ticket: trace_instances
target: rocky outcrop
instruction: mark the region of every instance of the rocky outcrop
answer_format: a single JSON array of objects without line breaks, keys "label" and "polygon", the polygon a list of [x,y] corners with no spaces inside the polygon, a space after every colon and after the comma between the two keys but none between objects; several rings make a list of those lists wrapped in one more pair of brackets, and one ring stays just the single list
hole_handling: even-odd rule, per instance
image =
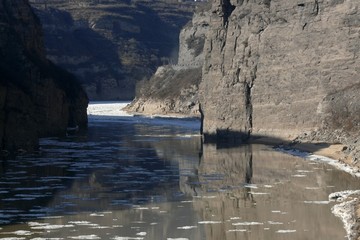
[{"label": "rocky outcrop", "polygon": [[203,50],[205,41],[205,37],[209,27],[209,15],[206,11],[206,5],[195,14],[193,18],[181,31],[179,38],[179,55],[177,65],[167,65],[159,67],[156,73],[152,76],[150,80],[145,80],[137,84],[136,98],[126,109],[131,112],[152,115],[156,114],[165,115],[178,115],[194,117],[200,117],[198,94],[198,87],[202,77],[202,73],[201,69],[204,61],[204,54]]},{"label": "rocky outcrop", "polygon": [[15,151],[19,149],[28,150],[34,150],[37,146],[39,137],[66,133],[67,127],[87,127],[87,116],[86,111],[88,100],[85,93],[77,82],[74,76],[55,66],[45,58],[45,51],[43,43],[41,26],[39,21],[33,13],[29,4],[26,0],[0,0],[0,50],[2,58],[0,66],[0,149]]},{"label": "rocky outcrop", "polygon": [[75,74],[81,81],[90,99],[95,100],[126,100],[133,99],[135,95],[135,87],[137,82],[145,78],[150,78],[158,66],[175,62],[177,58],[178,40],[178,35],[181,29],[191,18],[196,3],[192,1],[182,2],[171,0],[112,0],[104,1],[82,0],[65,1],[49,0],[45,1],[37,0],[31,0],[32,4],[44,27],[47,52],[48,58],[58,65]]},{"label": "rocky outcrop", "polygon": [[360,98],[357,92],[360,77],[359,6],[358,0],[332,1],[305,0],[301,1],[271,0],[242,1],[224,0],[214,0],[212,4],[210,28],[205,45],[205,63],[203,69],[203,79],[200,86],[200,99],[203,116],[203,128],[205,136],[226,137],[233,139],[247,139],[250,135],[271,136],[283,139],[292,139],[304,133],[321,132],[322,137],[328,136],[328,142],[340,141],[328,134],[338,131],[355,139],[359,134]]}]

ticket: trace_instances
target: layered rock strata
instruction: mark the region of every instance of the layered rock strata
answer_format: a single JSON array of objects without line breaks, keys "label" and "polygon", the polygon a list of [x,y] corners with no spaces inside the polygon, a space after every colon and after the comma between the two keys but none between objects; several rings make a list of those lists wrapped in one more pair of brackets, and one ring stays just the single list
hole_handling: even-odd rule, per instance
[{"label": "layered rock strata", "polygon": [[204,60],[204,49],[205,37],[209,27],[209,14],[203,9],[194,15],[193,19],[181,30],[179,38],[179,57],[176,65],[167,65],[159,67],[154,75],[149,79],[138,83],[137,87],[136,98],[127,108],[128,111],[149,115],[168,115],[200,117],[198,94],[198,87],[202,77],[202,67]]},{"label": "layered rock strata", "polygon": [[0,65],[0,149],[15,151],[19,149],[28,150],[34,150],[37,146],[39,137],[61,134],[65,134],[68,127],[87,127],[87,116],[86,111],[88,100],[85,93],[72,75],[54,65],[45,58],[45,51],[43,43],[41,26],[38,19],[33,13],[27,0],[0,0],[0,51],[2,59]]},{"label": "layered rock strata", "polygon": [[205,45],[205,62],[203,68],[203,79],[200,85],[200,99],[203,116],[203,129],[206,136],[245,140],[251,135],[270,136],[282,139],[292,139],[304,133],[323,131],[322,137],[326,136],[330,142],[340,141],[334,136],[328,136],[336,130],[343,135],[359,136],[360,97],[356,92],[360,85],[359,56],[360,43],[359,38],[360,31],[359,4],[358,0],[332,1],[309,0],[297,1],[275,0],[238,1],[230,0],[213,0],[211,9],[210,28]]},{"label": "layered rock strata", "polygon": [[179,2],[171,0],[110,0],[106,1],[78,0],[67,1],[49,0],[44,1],[30,0],[44,27],[47,52],[48,58],[58,65],[75,74],[81,81],[90,99],[95,100],[126,100],[133,99],[135,95],[135,87],[137,82],[145,78],[150,78],[158,66],[175,62],[177,57],[178,35],[181,29],[191,18],[196,2]]}]

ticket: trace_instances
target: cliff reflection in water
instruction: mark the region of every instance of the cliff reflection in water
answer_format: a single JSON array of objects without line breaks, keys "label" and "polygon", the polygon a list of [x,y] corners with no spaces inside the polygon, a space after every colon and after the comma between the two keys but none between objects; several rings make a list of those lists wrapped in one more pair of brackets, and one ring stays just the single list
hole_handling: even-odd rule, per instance
[{"label": "cliff reflection in water", "polygon": [[173,238],[217,240],[222,239],[341,239],[346,235],[340,220],[333,216],[330,210],[332,204],[327,201],[329,194],[336,191],[360,188],[351,176],[320,163],[314,163],[279,152],[263,145],[247,145],[226,148],[208,144],[202,145],[196,128],[190,128],[186,126],[146,123],[136,118],[125,118],[120,121],[106,122],[91,122],[88,134],[70,139],[47,139],[42,142],[42,155],[11,160],[6,163],[0,179],[1,184],[0,193],[0,237],[19,237],[19,234],[30,234],[32,238],[115,239],[164,239]]}]

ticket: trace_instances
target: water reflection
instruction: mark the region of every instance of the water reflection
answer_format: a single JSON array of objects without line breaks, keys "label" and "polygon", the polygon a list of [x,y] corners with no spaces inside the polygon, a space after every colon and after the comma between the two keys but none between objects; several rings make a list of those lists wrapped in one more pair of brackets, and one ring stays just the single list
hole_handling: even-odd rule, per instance
[{"label": "water reflection", "polygon": [[330,213],[331,204],[327,201],[329,193],[347,189],[359,189],[358,181],[346,173],[340,172],[324,164],[308,162],[301,159],[275,151],[263,145],[249,145],[227,148],[209,144],[201,145],[201,140],[195,128],[186,125],[145,123],[136,118],[119,121],[91,122],[88,134],[70,139],[46,139],[42,141],[42,156],[29,156],[7,161],[0,176],[0,238],[15,237],[23,239],[200,239],[342,239],[345,235],[342,222]]}]

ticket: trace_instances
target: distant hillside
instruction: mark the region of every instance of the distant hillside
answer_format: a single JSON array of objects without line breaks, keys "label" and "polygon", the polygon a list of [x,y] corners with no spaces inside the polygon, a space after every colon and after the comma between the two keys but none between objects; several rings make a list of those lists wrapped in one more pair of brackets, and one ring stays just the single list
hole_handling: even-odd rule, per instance
[{"label": "distant hillside", "polygon": [[69,1],[61,0],[32,0],[30,1],[41,21],[45,32],[45,42],[47,50],[47,57],[56,63],[78,76],[85,88],[90,98],[94,100],[131,99],[135,96],[135,86],[137,81],[150,77],[159,65],[176,62],[179,42],[178,38],[180,30],[191,18],[195,7],[198,3],[193,1],[143,0],[76,0]]}]

